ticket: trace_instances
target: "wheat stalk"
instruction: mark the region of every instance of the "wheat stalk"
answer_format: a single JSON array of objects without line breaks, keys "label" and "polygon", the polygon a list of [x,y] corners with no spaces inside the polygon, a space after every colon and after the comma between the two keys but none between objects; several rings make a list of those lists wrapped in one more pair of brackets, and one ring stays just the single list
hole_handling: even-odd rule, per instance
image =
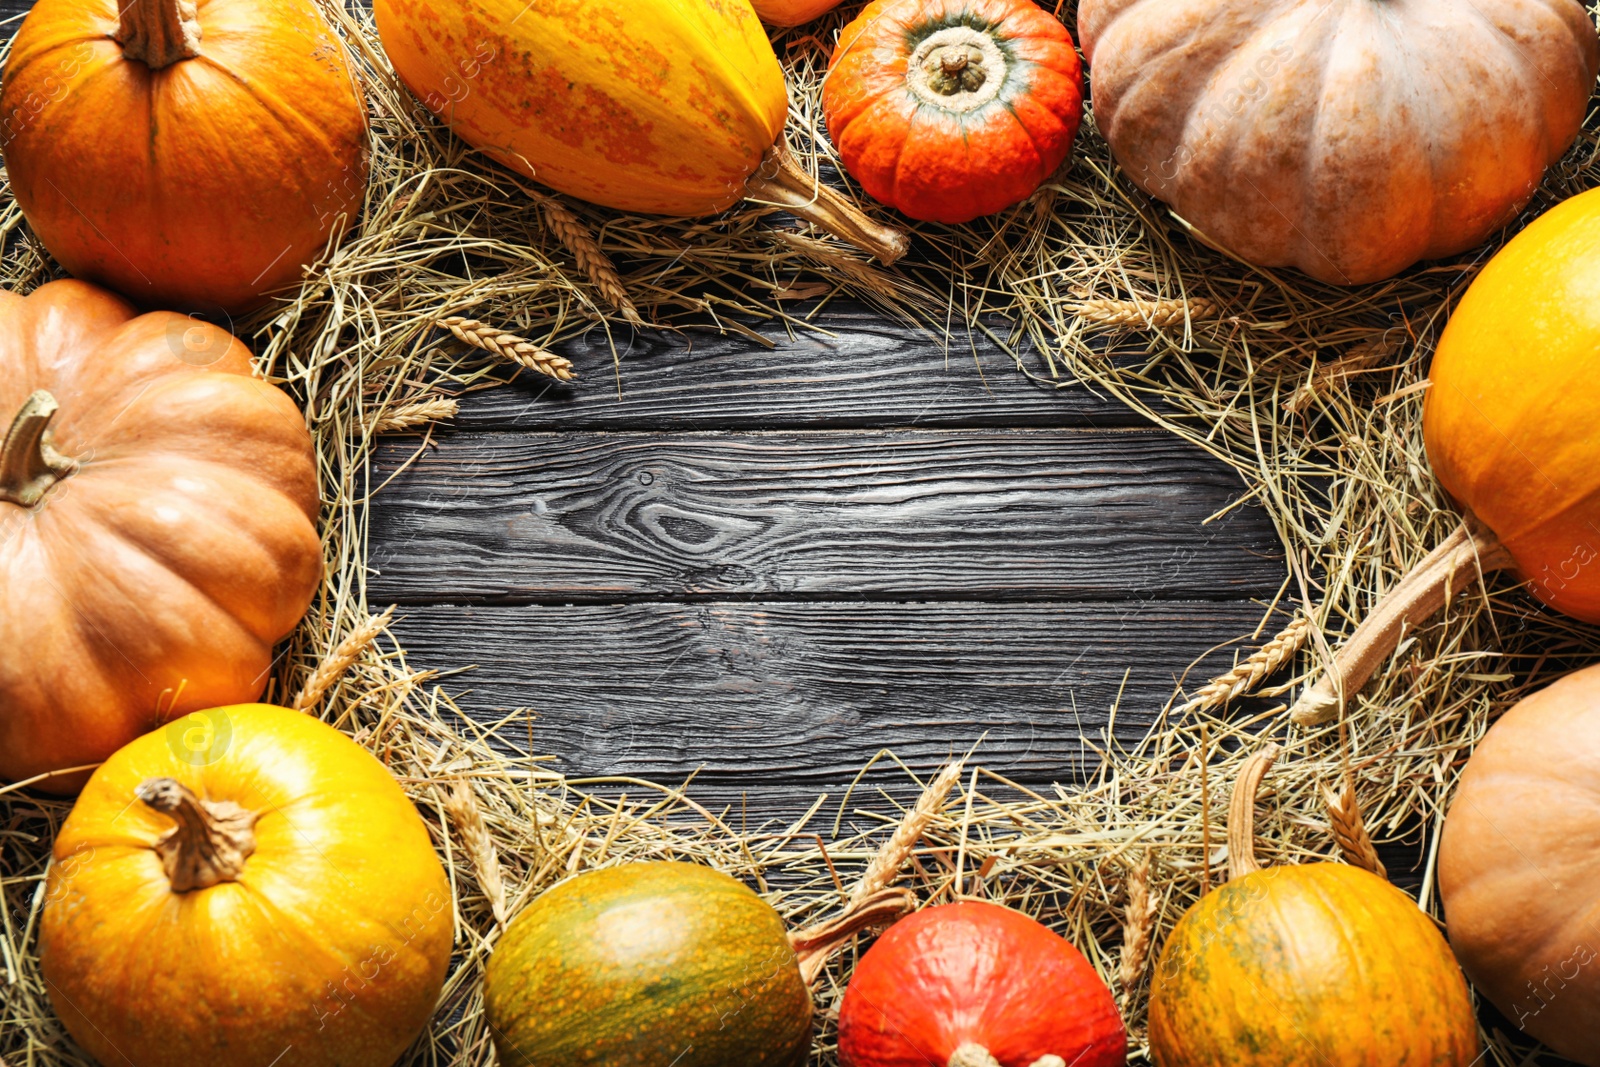
[{"label": "wheat stalk", "polygon": [[1143,977],[1151,952],[1160,902],[1151,889],[1152,857],[1147,853],[1141,861],[1131,869],[1126,882],[1127,897],[1124,909],[1123,938],[1120,955],[1119,978],[1124,1000],[1128,999]]},{"label": "wheat stalk", "polygon": [[1351,375],[1374,367],[1386,361],[1398,351],[1399,345],[1384,338],[1353,346],[1343,357],[1317,368],[1310,379],[1283,402],[1284,409],[1295,414],[1301,414],[1319,393],[1335,385],[1343,385]]},{"label": "wheat stalk", "polygon": [[605,300],[619,312],[628,323],[642,327],[643,321],[625,288],[615,267],[587,226],[561,202],[553,198],[546,198],[542,201],[543,215],[547,226],[557,237]]},{"label": "wheat stalk", "polygon": [[457,778],[443,792],[444,807],[473,866],[479,885],[488,901],[495,921],[503,926],[507,917],[507,895],[499,858],[474,792],[466,781]]},{"label": "wheat stalk", "polygon": [[962,773],[966,761],[957,760],[946,767],[931,781],[913,806],[904,816],[891,837],[878,851],[850,895],[850,904],[857,904],[892,884],[911,855],[930,822],[938,815],[948,794]]},{"label": "wheat stalk", "polygon": [[576,374],[570,361],[508,330],[486,325],[480,321],[459,316],[448,316],[438,320],[438,324],[465,343],[560,381],[567,382],[575,379]]},{"label": "wheat stalk", "polygon": [[1205,321],[1220,318],[1220,309],[1215,302],[1202,298],[1181,299],[1127,300],[1095,298],[1083,300],[1071,309],[1079,317],[1101,325],[1143,328],[1160,328],[1180,326],[1187,321]]},{"label": "wheat stalk", "polygon": [[433,422],[454,418],[459,412],[459,402],[453,398],[436,398],[401,405],[361,427],[361,432],[365,435],[399,432],[415,429]]},{"label": "wheat stalk", "polygon": [[391,622],[396,608],[392,606],[379,615],[370,616],[356,627],[314,670],[292,705],[295,710],[308,711],[318,705],[329,690],[333,688],[364,651]]},{"label": "wheat stalk", "polygon": [[1365,824],[1352,781],[1347,777],[1342,790],[1338,791],[1326,785],[1320,789],[1329,815],[1332,832],[1347,862],[1382,877],[1387,878],[1386,868],[1379,857]]},{"label": "wheat stalk", "polygon": [[1249,692],[1291,659],[1304,645],[1310,633],[1309,619],[1297,618],[1272,639],[1230,670],[1202,686],[1195,697],[1178,709],[1180,713],[1196,710],[1208,710],[1220,707]]}]

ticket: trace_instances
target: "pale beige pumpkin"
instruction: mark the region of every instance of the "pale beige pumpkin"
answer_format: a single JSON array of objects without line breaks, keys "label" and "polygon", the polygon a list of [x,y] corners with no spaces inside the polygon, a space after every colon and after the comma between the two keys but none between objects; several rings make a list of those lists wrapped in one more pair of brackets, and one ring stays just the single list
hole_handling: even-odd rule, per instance
[{"label": "pale beige pumpkin", "polygon": [[1600,65],[1596,29],[1578,0],[1084,0],[1079,15],[1079,38],[1090,64],[1096,122],[1131,179],[1212,240],[1246,260],[1267,267],[1293,266],[1320,280],[1349,285],[1383,279],[1422,259],[1452,255],[1475,246],[1512,219],[1531,197],[1545,169],[1562,155],[1577,135]]},{"label": "pale beige pumpkin", "polygon": [[[217,326],[168,312],[140,315],[124,300],[84,282],[58,280],[25,297],[0,292],[0,427],[10,424],[0,460],[0,780],[15,780],[95,762],[167,719],[195,710],[255,699],[265,686],[273,648],[301,619],[321,578],[321,550],[314,522],[319,504],[310,436],[303,417],[286,393],[252,375],[250,354],[242,344]],[[86,774],[43,782],[56,791],[76,789]]]}]

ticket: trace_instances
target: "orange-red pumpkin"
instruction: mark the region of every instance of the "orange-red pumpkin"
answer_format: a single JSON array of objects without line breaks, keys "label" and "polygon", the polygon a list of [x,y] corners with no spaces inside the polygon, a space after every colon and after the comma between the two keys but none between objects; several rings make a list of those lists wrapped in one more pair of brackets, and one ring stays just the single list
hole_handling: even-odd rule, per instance
[{"label": "orange-red pumpkin", "polygon": [[839,6],[842,0],[752,0],[753,7],[762,21],[770,25],[786,27],[797,26],[813,20]]},{"label": "orange-red pumpkin", "polygon": [[[285,393],[252,375],[250,353],[220,327],[166,311],[139,316],[124,300],[82,281],[48,283],[27,297],[0,292],[0,427],[11,426],[0,447],[0,780],[16,780],[96,762],[175,715],[258,697],[266,683],[274,644],[296,626],[320,581],[322,554],[314,522],[319,504],[310,436],[303,417]],[[86,774],[47,779],[45,788],[75,791]]]},{"label": "orange-red pumpkin", "polygon": [[56,839],[40,925],[39,952],[49,998],[74,1039],[103,1064],[145,1067],[389,1067],[433,1015],[450,957],[454,929],[449,884],[417,810],[379,760],[333,728],[289,708],[246,705],[208,710],[124,746],[96,771]]},{"label": "orange-red pumpkin", "polygon": [[1579,132],[1600,65],[1600,40],[1583,4],[1574,0],[1082,0],[1077,28],[1091,69],[1096,122],[1128,176],[1211,239],[1249,262],[1269,267],[1292,266],[1315,278],[1341,285],[1387,278],[1419,260],[1450,256],[1477,245],[1514,218],[1531,197],[1546,167],[1560,158]]},{"label": "orange-red pumpkin", "polygon": [[342,45],[310,0],[119,0],[92,0],[38,0],[17,32],[0,90],[0,141],[15,197],[42,244],[74,275],[113,287],[141,304],[187,310],[244,310],[300,277],[304,264],[320,253],[337,226],[352,222],[361,210],[367,179],[365,108]]},{"label": "orange-red pumpkin", "polygon": [[1018,912],[986,902],[968,901],[927,909],[899,921],[875,943],[857,965],[840,1008],[839,1054],[842,1067],[1060,1067],[1121,1067],[1126,1057],[1126,1033],[1110,992],[1081,953],[1042,924]]},{"label": "orange-red pumpkin", "polygon": [[1380,877],[1354,867],[1328,862],[1260,869],[1254,860],[1250,826],[1256,787],[1276,753],[1275,748],[1248,762],[1235,792],[1229,827],[1231,880],[1198,901],[1173,927],[1153,973],[1149,1007],[1149,1043],[1156,1067],[1286,1067],[1325,1063],[1342,1067],[1469,1067],[1479,1061],[1477,1025],[1468,988],[1443,936],[1412,899]]},{"label": "orange-red pumpkin", "polygon": [[1592,1067],[1600,1064],[1600,929],[1600,852],[1594,848],[1595,812],[1600,810],[1600,667],[1589,667],[1527,697],[1496,722],[1469,761],[1447,815],[1439,853],[1439,883],[1452,946],[1471,980],[1514,1024],[1568,1058]]},{"label": "orange-red pumpkin", "polygon": [[1405,626],[1418,626],[1485,571],[1511,569],[1528,582],[1528,590],[1551,607],[1586,622],[1600,622],[1600,433],[1600,394],[1587,386],[1600,346],[1600,191],[1590,191],[1569,199],[1538,218],[1496,255],[1463,296],[1442,336],[1430,368],[1423,426],[1427,455],[1439,482],[1467,515],[1464,525],[1395,586],[1343,646],[1328,673],[1302,696],[1294,709],[1297,721],[1314,724],[1332,717],[1392,652]]},{"label": "orange-red pumpkin", "polygon": [[1030,196],[1068,157],[1083,113],[1080,64],[1067,28],[1030,0],[874,0],[842,32],[823,91],[827,127],[845,167],[870,195],[916,219],[956,224],[1001,210]]}]

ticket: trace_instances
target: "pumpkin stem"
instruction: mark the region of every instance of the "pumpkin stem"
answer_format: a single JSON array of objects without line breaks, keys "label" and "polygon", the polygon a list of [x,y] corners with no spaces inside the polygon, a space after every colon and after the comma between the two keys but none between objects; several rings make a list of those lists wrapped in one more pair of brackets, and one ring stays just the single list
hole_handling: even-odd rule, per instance
[{"label": "pumpkin stem", "polygon": [[868,252],[886,266],[895,263],[909,251],[909,236],[900,229],[875,222],[846,198],[814,180],[802,170],[782,145],[776,145],[768,151],[754,174],[747,180],[746,193],[750,199],[771,203]]},{"label": "pumpkin stem", "polygon": [[1254,808],[1260,784],[1281,752],[1281,747],[1273,742],[1247,761],[1240,772],[1232,795],[1228,823],[1229,880],[1237,879],[1260,870],[1261,866],[1255,854]]},{"label": "pumpkin stem", "polygon": [[0,500],[26,508],[34,507],[51,487],[78,469],[75,461],[58,453],[51,445],[49,427],[59,408],[52,394],[41,390],[32,394],[24,404],[12,423],[0,449]]},{"label": "pumpkin stem", "polygon": [[143,63],[154,72],[183,60],[200,56],[201,31],[195,0],[120,0],[119,25],[113,36],[123,47],[125,58]]},{"label": "pumpkin stem", "polygon": [[1489,572],[1514,567],[1514,560],[1495,535],[1469,513],[1460,527],[1388,592],[1340,649],[1322,677],[1302,694],[1290,711],[1296,725],[1313,726],[1335,719],[1348,699],[1366,683],[1398,645],[1405,630],[1421,624],[1444,608],[1456,593]]},{"label": "pumpkin stem", "polygon": [[[1003,1067],[986,1048],[974,1043],[966,1042],[959,1046],[948,1060],[947,1067]],[[1067,1067],[1067,1063],[1063,1058],[1053,1055],[1046,1055],[1034,1061],[1029,1067]]]},{"label": "pumpkin stem", "polygon": [[910,891],[902,888],[881,890],[849,905],[834,918],[792,933],[788,939],[798,958],[802,976],[808,986],[813,983],[829,959],[856,935],[871,927],[889,925],[915,908],[915,898]]},{"label": "pumpkin stem", "polygon": [[256,850],[253,828],[258,814],[229,801],[217,802],[202,800],[175,779],[163,777],[146,780],[135,789],[136,796],[153,809],[171,816],[178,825],[159,840],[155,846],[174,892],[186,892],[238,879],[247,858]]}]

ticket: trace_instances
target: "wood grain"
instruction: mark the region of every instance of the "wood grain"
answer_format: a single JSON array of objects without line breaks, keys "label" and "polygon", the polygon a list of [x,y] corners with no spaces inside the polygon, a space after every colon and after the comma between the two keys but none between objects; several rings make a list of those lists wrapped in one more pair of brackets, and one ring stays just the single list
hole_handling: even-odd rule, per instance
[{"label": "wood grain", "polygon": [[[1064,600],[1270,597],[1284,577],[1281,549],[1265,512],[1245,506],[1204,528],[1202,522],[1234,501],[1241,486],[1232,474],[1194,449],[1161,432],[928,431],[895,432],[787,432],[744,434],[445,434],[377,495],[372,512],[372,595],[381,602],[552,602],[755,595],[787,599],[823,596]],[[381,479],[417,453],[415,443],[386,446],[378,466]]]},{"label": "wood grain", "polygon": [[598,329],[556,348],[573,361],[581,377],[575,386],[560,386],[525,373],[510,387],[465,395],[458,424],[463,429],[609,430],[906,427],[1124,427],[1144,424],[1121,403],[1078,386],[1063,388],[1031,380],[1019,373],[1014,359],[980,332],[960,333],[947,346],[850,302],[830,302],[811,329],[777,323],[758,327],[775,347],[768,350],[740,336],[722,336],[699,330],[680,333],[613,328],[613,339]]}]

